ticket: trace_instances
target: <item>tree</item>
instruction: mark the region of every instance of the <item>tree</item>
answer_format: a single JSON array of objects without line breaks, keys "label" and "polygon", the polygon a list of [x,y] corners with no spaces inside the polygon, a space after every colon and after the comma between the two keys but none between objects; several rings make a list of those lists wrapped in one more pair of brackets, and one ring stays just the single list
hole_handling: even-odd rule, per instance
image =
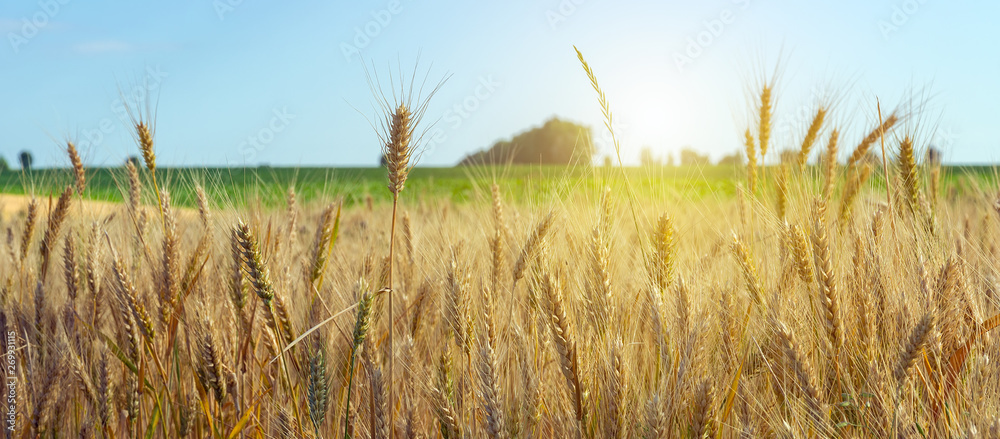
[{"label": "tree", "polygon": [[680,155],[680,162],[682,166],[699,165],[705,165],[709,164],[709,156],[700,154],[689,146],[682,148]]},{"label": "tree", "polygon": [[4,157],[0,156],[0,172],[9,170],[9,165],[7,161]]},{"label": "tree", "polygon": [[386,168],[388,165],[388,160],[386,154],[381,154],[380,157],[379,167]]},{"label": "tree", "polygon": [[717,165],[743,165],[745,162],[743,153],[739,151],[723,156],[718,162]]},{"label": "tree", "polygon": [[610,155],[605,155],[603,158],[603,166],[606,167],[610,167],[614,164]]},{"label": "tree", "polygon": [[780,163],[786,163],[790,164],[793,163],[797,163],[798,158],[799,154],[799,151],[791,149],[785,149],[780,152]]},{"label": "tree", "polygon": [[23,171],[31,171],[33,160],[32,154],[28,150],[20,151],[19,158],[20,165]]},{"label": "tree", "polygon": [[941,160],[942,154],[941,150],[933,146],[929,146],[926,153],[926,164],[933,166],[937,166],[941,164]]},{"label": "tree", "polygon": [[138,156],[132,155],[133,156],[129,156],[126,160],[126,166],[129,162],[130,163],[135,167],[138,169],[141,169],[141,165]]},{"label": "tree", "polygon": [[596,152],[589,127],[556,118],[552,118],[539,127],[528,130],[516,135],[510,140],[497,141],[492,147],[468,155],[458,165],[504,164],[508,163],[521,164],[550,164],[591,163],[593,156]]},{"label": "tree", "polygon": [[640,152],[640,162],[641,166],[660,166],[661,162],[653,155],[651,147],[645,145]]}]

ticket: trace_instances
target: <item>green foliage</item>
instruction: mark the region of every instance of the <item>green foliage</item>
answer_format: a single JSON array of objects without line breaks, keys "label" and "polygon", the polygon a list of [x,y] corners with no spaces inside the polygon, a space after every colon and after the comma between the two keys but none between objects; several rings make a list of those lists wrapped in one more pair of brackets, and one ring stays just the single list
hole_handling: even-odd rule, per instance
[{"label": "green foliage", "polygon": [[[222,200],[228,207],[244,207],[248,198],[257,197],[262,207],[285,206],[288,187],[294,186],[300,203],[319,203],[324,206],[336,198],[343,197],[345,208],[363,203],[370,194],[376,203],[390,203],[392,198],[385,188],[385,171],[381,168],[236,168],[163,168],[157,169],[164,186],[170,191],[172,204],[178,207],[196,207],[196,196],[193,182],[201,182],[210,198]],[[495,179],[512,202],[535,202],[548,198],[554,199],[571,195],[596,198],[603,192],[606,179],[621,172],[617,167],[519,166],[493,167],[414,168],[407,181],[408,190],[413,190],[414,200],[445,200],[462,203],[490,196],[488,189]],[[738,167],[705,165],[649,168],[627,167],[623,170],[634,182],[639,199],[659,198],[683,192],[686,198],[713,197],[734,195]],[[0,193],[46,195],[50,193],[57,194],[75,180],[70,168],[36,169],[28,176],[18,172],[0,172]],[[127,181],[124,168],[87,168],[87,199],[118,202],[123,200],[121,183]],[[949,167],[942,168],[942,186],[965,178],[992,182],[993,167]],[[871,183],[881,188],[882,179],[873,179]]]},{"label": "green foliage", "polygon": [[745,161],[743,154],[739,151],[724,156],[716,163],[721,166],[725,166],[744,165]]},{"label": "green foliage", "polygon": [[660,160],[654,156],[651,147],[646,146],[641,149],[640,154],[640,162],[641,166],[661,166],[662,164]]},{"label": "green foliage", "polygon": [[462,160],[459,165],[507,164],[560,164],[583,163],[589,164],[596,150],[592,142],[592,136],[589,127],[556,118],[552,118],[543,125],[518,134],[511,140],[499,141],[489,148],[469,155]]},{"label": "green foliage", "polygon": [[9,165],[5,157],[0,156],[0,172],[7,171],[9,170]]},{"label": "green foliage", "polygon": [[701,166],[708,165],[710,161],[708,156],[701,154],[689,147],[684,147],[680,153],[680,162],[682,166]]}]

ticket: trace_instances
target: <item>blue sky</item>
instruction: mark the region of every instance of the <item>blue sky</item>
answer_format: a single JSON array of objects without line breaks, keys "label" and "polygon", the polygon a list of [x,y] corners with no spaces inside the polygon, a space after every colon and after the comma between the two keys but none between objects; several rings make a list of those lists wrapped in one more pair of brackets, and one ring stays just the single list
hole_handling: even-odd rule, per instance
[{"label": "blue sky", "polygon": [[422,155],[423,165],[452,165],[465,155],[556,116],[591,125],[602,155],[610,153],[596,100],[571,48],[577,44],[593,67],[620,122],[625,162],[637,162],[640,148],[647,144],[659,155],[674,154],[687,144],[716,158],[738,149],[747,120],[747,86],[781,61],[776,108],[776,148],[797,146],[819,96],[837,98],[831,122],[842,128],[845,144],[856,143],[875,117],[874,96],[889,110],[906,99],[924,102],[904,128],[922,143],[942,146],[950,163],[982,163],[1000,160],[1000,138],[993,127],[1000,116],[1000,29],[993,24],[1000,11],[998,3],[915,0],[816,2],[773,0],[651,1],[564,0],[514,0],[505,2],[404,0],[259,2],[242,0],[147,2],[45,0],[5,2],[0,7],[0,30],[6,39],[0,46],[0,154],[13,162],[18,151],[29,148],[41,166],[66,166],[61,144],[67,137],[77,140],[89,165],[117,165],[136,149],[122,119],[120,98],[148,88],[157,103],[157,162],[163,165],[371,165],[377,162],[379,143],[366,118],[373,117],[372,100],[358,52],[384,73],[398,63],[409,71],[420,53],[421,73],[428,70],[431,80],[452,74],[429,108],[425,122],[436,122],[437,140]]}]

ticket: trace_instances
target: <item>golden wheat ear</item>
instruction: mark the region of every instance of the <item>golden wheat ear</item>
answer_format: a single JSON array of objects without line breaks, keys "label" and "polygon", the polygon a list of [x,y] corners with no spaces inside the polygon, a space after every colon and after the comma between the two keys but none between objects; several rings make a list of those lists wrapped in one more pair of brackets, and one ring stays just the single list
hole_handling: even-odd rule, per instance
[{"label": "golden wheat ear", "polygon": [[763,86],[760,92],[760,104],[758,108],[758,140],[760,147],[761,159],[766,158],[766,154],[768,150],[771,134],[772,100],[773,82]]},{"label": "golden wheat ear", "polygon": [[821,105],[818,109],[808,129],[800,149],[798,156],[798,165],[800,169],[804,169],[807,163],[813,145],[818,137],[826,116],[828,109],[824,106]]},{"label": "golden wheat ear", "polygon": [[390,413],[389,436],[394,435],[395,421],[394,374],[395,352],[393,348],[395,319],[394,318],[394,295],[393,272],[397,209],[400,194],[405,187],[405,183],[420,154],[423,138],[429,127],[422,123],[431,99],[445,83],[449,76],[443,78],[425,94],[424,87],[430,74],[430,69],[425,73],[422,82],[417,86],[418,61],[414,66],[407,86],[405,76],[399,67],[395,78],[390,68],[388,81],[391,92],[387,95],[374,67],[369,71],[366,64],[365,72],[367,81],[381,112],[378,126],[373,125],[381,143],[381,152],[386,164],[389,190],[393,199],[385,290],[388,295],[388,304],[389,330],[387,347],[389,352],[388,373],[388,405]]},{"label": "golden wheat ear", "polygon": [[67,141],[67,153],[70,159],[72,165],[74,176],[77,194],[82,197],[86,188],[86,171],[76,147],[72,141]]},{"label": "golden wheat ear", "polygon": [[750,193],[754,193],[756,189],[757,169],[757,156],[756,147],[753,136],[750,129],[746,128],[744,135],[744,142],[745,152],[748,160],[747,165],[747,187]]},{"label": "golden wheat ear", "polygon": [[157,198],[157,205],[160,206],[160,188],[157,181],[157,174],[156,155],[154,145],[154,141],[156,134],[156,100],[149,96],[149,84],[134,88],[145,91],[140,98],[141,104],[127,98],[123,92],[118,90],[130,124],[130,128],[133,139],[139,149],[145,165],[150,174],[154,191]]}]

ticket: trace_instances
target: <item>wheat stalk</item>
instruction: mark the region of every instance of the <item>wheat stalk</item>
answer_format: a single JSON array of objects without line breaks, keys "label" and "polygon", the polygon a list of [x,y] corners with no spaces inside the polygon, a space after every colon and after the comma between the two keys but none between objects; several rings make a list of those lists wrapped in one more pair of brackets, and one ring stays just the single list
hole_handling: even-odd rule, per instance
[{"label": "wheat stalk", "polygon": [[47,273],[53,248],[57,240],[63,223],[69,214],[69,210],[73,189],[72,187],[67,187],[59,198],[55,207],[50,211],[49,215],[48,224],[41,243],[41,247],[40,251],[42,259],[41,268],[41,279],[44,280]]},{"label": "wheat stalk", "polygon": [[748,160],[747,165],[747,187],[750,193],[755,193],[756,189],[757,171],[757,157],[756,146],[750,130],[751,129],[747,128],[744,135],[745,141],[744,140],[745,152]]},{"label": "wheat stalk", "polygon": [[800,169],[803,169],[807,163],[811,148],[818,136],[823,124],[827,111],[826,107],[820,106],[811,122],[799,151],[798,158],[798,165]]},{"label": "wheat stalk", "polygon": [[859,144],[854,150],[848,160],[848,166],[853,165],[860,161],[869,150],[873,143],[883,137],[885,134],[892,129],[899,120],[897,115],[894,113],[888,116],[887,118],[874,128],[869,133]]},{"label": "wheat stalk", "polygon": [[566,380],[567,386],[574,401],[576,418],[579,430],[578,437],[585,428],[586,420],[586,403],[585,398],[586,392],[581,381],[580,367],[577,346],[574,340],[571,326],[564,308],[561,284],[549,274],[544,274],[542,286],[548,300],[549,308],[549,321],[559,360],[560,368]]},{"label": "wheat stalk", "polygon": [[732,242],[731,249],[743,275],[746,286],[755,304],[761,307],[766,307],[765,294],[760,280],[758,276],[755,264],[747,248],[741,239],[734,232],[732,236]]},{"label": "wheat stalk", "polygon": [[501,384],[497,368],[496,358],[493,346],[496,346],[496,332],[492,313],[493,305],[491,292],[487,288],[483,293],[484,308],[483,317],[485,337],[481,337],[482,343],[479,353],[479,361],[477,365],[477,373],[480,384],[479,397],[482,403],[484,427],[488,436],[492,439],[498,439],[505,436],[505,424],[503,412],[500,402],[501,398],[500,391]]},{"label": "wheat stalk", "polygon": [[816,200],[814,211],[814,222],[812,234],[813,251],[822,304],[824,308],[824,324],[832,351],[832,364],[836,364],[843,346],[843,325],[840,313],[840,303],[833,266],[830,244],[823,215],[822,200]]},{"label": "wheat stalk", "polygon": [[831,132],[825,153],[824,164],[824,183],[822,191],[822,196],[825,201],[831,198],[836,179],[838,145],[839,131],[835,129]]},{"label": "wheat stalk", "polygon": [[27,256],[28,251],[37,219],[38,202],[36,198],[32,198],[28,205],[25,223],[22,233],[20,249],[19,254],[22,265]]},{"label": "wheat stalk", "polygon": [[312,348],[312,352],[309,356],[308,363],[308,403],[310,420],[312,421],[316,435],[320,437],[320,429],[325,419],[328,405],[329,384],[329,380],[327,368],[327,356],[321,342],[316,342]]},{"label": "wheat stalk", "polygon": [[76,188],[76,192],[82,197],[86,188],[86,172],[78,152],[73,142],[67,142],[67,153],[70,159],[73,168]]},{"label": "wheat stalk", "polygon": [[554,212],[549,212],[536,226],[526,241],[515,264],[512,272],[513,278],[514,287],[523,276],[528,264],[535,256],[544,242],[545,237],[554,222]]},{"label": "wheat stalk", "polygon": [[348,385],[346,390],[347,394],[347,400],[345,406],[344,437],[346,439],[350,438],[349,430],[350,422],[350,404],[353,387],[353,382],[356,358],[358,349],[364,342],[368,334],[372,321],[372,314],[375,295],[370,292],[367,282],[366,283],[363,278],[356,283],[355,292],[359,297],[356,318],[353,333],[351,338]]},{"label": "wheat stalk", "polygon": [[673,284],[676,261],[676,244],[674,236],[674,232],[673,221],[669,215],[665,213],[660,216],[652,237],[653,244],[652,273],[653,281],[661,293],[666,291]]},{"label": "wheat stalk", "polygon": [[916,214],[919,207],[919,191],[914,153],[914,148],[912,139],[907,135],[900,143],[897,161],[899,167],[898,171],[902,181],[906,204],[912,214]]},{"label": "wheat stalk", "polygon": [[760,150],[762,159],[766,157],[768,149],[771,130],[772,102],[772,85],[766,85],[762,87],[760,94],[760,104],[758,108],[759,123],[758,130],[758,139],[760,146]]},{"label": "wheat stalk", "polygon": [[935,329],[935,320],[934,315],[929,313],[923,316],[920,321],[912,330],[906,343],[903,347],[899,360],[895,369],[894,376],[897,382],[901,385],[908,375],[910,370],[914,365],[921,350],[929,344],[931,332]]},{"label": "wheat stalk", "polygon": [[781,349],[787,359],[796,382],[796,387],[805,399],[814,422],[818,424],[824,424],[825,418],[821,404],[822,396],[816,385],[816,380],[813,372],[789,328],[783,323],[777,323],[776,332]]},{"label": "wheat stalk", "polygon": [[159,296],[162,321],[169,323],[178,292],[179,284],[179,239],[177,229],[177,220],[170,203],[171,197],[168,191],[162,190],[160,200],[161,204],[160,209],[163,214],[163,220],[164,232],[162,248],[162,261],[159,286],[160,290]]}]

